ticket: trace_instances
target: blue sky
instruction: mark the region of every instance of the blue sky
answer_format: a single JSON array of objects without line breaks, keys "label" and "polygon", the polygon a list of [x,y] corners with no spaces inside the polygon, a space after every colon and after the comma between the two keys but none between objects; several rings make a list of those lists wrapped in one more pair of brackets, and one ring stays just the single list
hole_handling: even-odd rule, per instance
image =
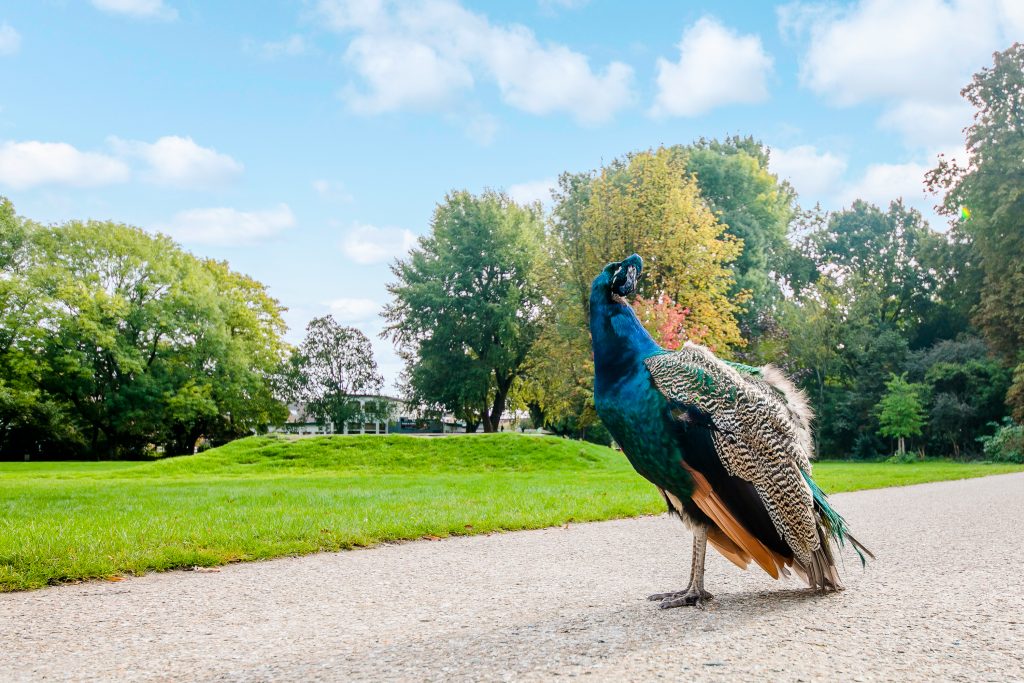
[{"label": "blue sky", "polygon": [[308,319],[327,312],[368,332],[389,383],[401,368],[388,342],[376,339],[390,261],[427,230],[433,208],[451,189],[503,188],[519,199],[543,198],[559,172],[588,170],[632,150],[733,134],[754,135],[773,147],[773,170],[792,180],[804,203],[840,208],[859,196],[881,204],[899,196],[926,211],[935,202],[922,194],[921,177],[939,152],[958,154],[970,113],[957,92],[993,53],[1024,37],[1024,1],[865,0],[845,3],[534,1],[517,2],[324,0],[272,3],[184,0],[40,0],[0,3],[0,190],[24,216],[50,223],[76,218],[109,219],[169,233],[196,254],[219,258],[262,281],[288,309],[289,339],[297,342]]}]

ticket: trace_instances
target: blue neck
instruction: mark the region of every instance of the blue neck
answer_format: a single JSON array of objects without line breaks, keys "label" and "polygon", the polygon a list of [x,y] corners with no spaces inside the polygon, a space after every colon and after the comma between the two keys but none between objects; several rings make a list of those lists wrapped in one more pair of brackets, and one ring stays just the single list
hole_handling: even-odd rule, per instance
[{"label": "blue neck", "polygon": [[600,390],[606,383],[612,383],[634,372],[643,360],[650,356],[663,351],[643,327],[630,306],[609,300],[607,292],[595,287],[590,299],[590,326],[595,365],[595,389]]}]

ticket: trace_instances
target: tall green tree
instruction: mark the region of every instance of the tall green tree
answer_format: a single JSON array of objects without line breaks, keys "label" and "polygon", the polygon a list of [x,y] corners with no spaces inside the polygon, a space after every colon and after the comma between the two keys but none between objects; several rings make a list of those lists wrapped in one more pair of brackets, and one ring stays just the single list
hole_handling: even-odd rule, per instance
[{"label": "tall green tree", "polygon": [[393,298],[383,314],[389,324],[385,333],[395,341],[406,364],[412,398],[423,404],[440,406],[471,424],[482,423],[486,432],[496,431],[514,382],[523,375],[526,358],[538,335],[544,300],[540,272],[550,266],[543,254],[543,222],[539,206],[520,206],[503,194],[489,191],[477,196],[461,191],[450,193],[434,212],[430,231],[406,259],[397,261],[391,268],[396,280],[387,287]]},{"label": "tall green tree", "polygon": [[17,215],[12,204],[0,196],[0,321],[0,455],[30,458],[53,448],[53,444],[74,442],[74,430],[70,427],[66,407],[39,389],[38,380],[42,368],[42,343],[45,333],[39,326],[41,299],[32,288],[29,276],[32,271],[33,239],[39,227]]},{"label": "tall green tree", "polygon": [[202,260],[203,269],[210,274],[217,291],[217,305],[224,323],[210,352],[219,359],[215,367],[195,366],[194,373],[207,379],[211,387],[211,398],[218,407],[218,415],[208,427],[216,439],[224,440],[247,435],[283,421],[288,412],[274,393],[274,376],[288,352],[282,338],[287,329],[281,314],[284,309],[268,292],[265,285],[246,275],[231,270],[226,262]]},{"label": "tall green tree", "polygon": [[814,264],[795,250],[793,240],[806,212],[798,206],[796,189],[769,170],[770,149],[755,138],[735,135],[721,140],[703,138],[689,145],[671,148],[683,158],[686,170],[695,177],[700,193],[730,235],[742,240],[743,250],[731,265],[735,281],[730,293],[742,305],[738,321],[745,344],[736,351],[737,358],[748,363],[780,362],[785,351],[785,332],[780,321],[785,300],[784,292],[797,291],[818,278]]},{"label": "tall green tree", "polygon": [[732,264],[734,276],[733,294],[745,289],[753,295],[745,308],[744,318],[751,324],[760,312],[770,307],[780,293],[778,282],[785,277],[789,259],[788,228],[797,211],[795,190],[769,170],[770,149],[752,137],[731,136],[723,140],[701,139],[691,145],[672,147],[674,153],[681,155],[686,173],[695,175],[701,196],[705,198],[728,234],[742,240],[743,250]]},{"label": "tall green tree", "polygon": [[813,237],[822,266],[834,271],[855,296],[857,307],[856,314],[875,327],[910,329],[922,322],[922,314],[938,287],[937,274],[928,262],[941,237],[929,229],[919,212],[898,201],[892,202],[886,212],[864,201],[856,200],[849,209],[832,214],[827,226]]},{"label": "tall green tree", "polygon": [[377,393],[383,385],[383,379],[377,369],[369,339],[358,328],[341,326],[329,315],[313,319],[307,326],[305,339],[289,360],[288,382],[290,398],[303,403],[308,413],[321,424],[331,422],[337,432],[348,422],[358,419],[375,419],[382,416],[370,414],[364,416],[360,402],[353,400],[354,396]]},{"label": "tall green tree", "polygon": [[23,221],[12,230],[8,213],[2,243],[5,273],[2,297],[5,336],[0,347],[1,403],[33,423],[31,430],[19,429],[17,443],[11,442],[10,422],[0,432],[6,455],[17,457],[17,449],[66,456],[85,452],[95,457],[134,456],[155,445],[171,453],[189,453],[200,434],[217,442],[262,429],[287,414],[270,393],[270,378],[284,357],[282,309],[260,284],[229,270],[225,264],[197,259],[166,238],[112,222],[76,222],[43,228]]},{"label": "tall green tree", "polygon": [[977,73],[961,93],[975,109],[974,122],[966,131],[967,161],[962,164],[953,159],[942,158],[928,176],[929,188],[943,196],[940,212],[956,220],[953,230],[971,244],[974,259],[982,277],[978,303],[974,310],[974,319],[995,351],[1009,364],[1018,366],[1008,398],[1017,420],[1024,420],[1024,177],[1021,160],[1024,156],[1024,44],[1016,43],[1006,50],[995,54],[993,64]]},{"label": "tall green tree", "polygon": [[[956,281],[961,271],[954,260],[960,245],[929,228],[919,213],[896,200],[885,210],[857,199],[849,209],[816,218],[799,246],[802,256],[812,261],[820,275],[815,283],[803,286],[783,302],[779,319],[782,329],[769,360],[799,376],[810,393],[818,413],[817,437],[823,452],[872,457],[885,447],[878,436],[878,415],[875,407],[885,392],[885,378],[891,373],[904,372],[909,353],[966,331],[964,307]],[[953,405],[943,398],[945,410]]]},{"label": "tall green tree", "polygon": [[[768,359],[785,370],[805,387],[818,414],[818,426],[813,433],[816,452],[822,453],[822,435],[830,433],[828,429],[822,429],[822,422],[828,424],[835,411],[836,379],[841,376],[844,322],[842,305],[844,298],[842,290],[830,279],[823,276],[814,285],[806,287],[797,295],[783,303],[779,308],[779,320],[782,333],[775,336],[781,348],[774,351]],[[829,452],[834,453],[830,445]]]}]

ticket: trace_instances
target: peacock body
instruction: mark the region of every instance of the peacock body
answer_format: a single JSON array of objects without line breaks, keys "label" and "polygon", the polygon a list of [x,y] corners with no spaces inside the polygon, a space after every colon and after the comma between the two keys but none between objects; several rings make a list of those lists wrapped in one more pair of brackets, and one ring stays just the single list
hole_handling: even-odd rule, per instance
[{"label": "peacock body", "polygon": [[773,367],[757,368],[722,361],[704,347],[688,344],[678,351],[665,351],[649,336],[624,298],[633,292],[643,262],[637,254],[622,262],[609,264],[593,282],[590,301],[590,323],[595,365],[595,401],[597,412],[637,472],[657,486],[670,509],[694,529],[694,550],[690,585],[683,591],[650,596],[662,600],[662,607],[700,604],[711,595],[703,589],[703,567],[706,542],[743,569],[753,562],[775,578],[794,571],[815,588],[828,591],[842,588],[831,544],[850,542],[863,560],[867,550],[849,534],[845,521],[834,511],[811,477],[813,446],[810,429],[813,416],[802,393]]}]

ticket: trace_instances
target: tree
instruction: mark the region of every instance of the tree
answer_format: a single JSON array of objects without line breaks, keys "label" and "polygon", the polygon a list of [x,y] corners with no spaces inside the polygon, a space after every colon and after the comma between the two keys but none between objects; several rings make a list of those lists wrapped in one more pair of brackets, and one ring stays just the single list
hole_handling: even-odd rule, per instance
[{"label": "tree", "polygon": [[925,419],[924,410],[920,396],[921,386],[909,383],[904,375],[891,374],[886,384],[886,392],[879,405],[880,435],[898,439],[898,453],[901,458],[905,456],[905,437],[921,435]]},{"label": "tree", "polygon": [[40,450],[44,441],[48,447],[53,441],[66,440],[69,435],[66,428],[67,416],[59,405],[38,389],[36,381],[40,370],[40,340],[43,332],[37,325],[40,301],[33,291],[28,278],[32,263],[32,243],[37,227],[17,215],[12,204],[7,199],[0,197],[0,286],[0,454],[30,457]]},{"label": "tree", "polygon": [[489,408],[488,403],[491,388],[490,371],[472,353],[449,353],[446,347],[447,340],[430,338],[423,341],[420,345],[414,362],[407,366],[405,373],[405,394],[410,403],[419,406],[428,414],[440,419],[445,412],[450,412],[458,419],[464,422],[468,433],[476,432]]},{"label": "tree", "polygon": [[662,294],[655,298],[645,299],[641,297],[636,298],[635,306],[640,321],[658,344],[667,349],[674,350],[680,349],[688,335],[687,320],[690,310],[672,301]]},{"label": "tree", "polygon": [[40,380],[41,389],[68,402],[90,453],[128,456],[139,453],[151,443],[169,443],[171,452],[191,452],[190,437],[203,433],[199,425],[218,412],[209,394],[211,386],[194,375],[197,355],[205,359],[218,340],[221,319],[213,283],[196,259],[177,248],[166,236],[153,237],[140,230],[101,222],[72,222],[60,228],[38,231],[33,282],[43,301],[39,326],[48,331],[43,342],[44,367]]},{"label": "tree", "polygon": [[213,278],[218,294],[217,301],[223,320],[223,327],[215,348],[210,350],[220,358],[214,368],[195,367],[196,375],[208,375],[211,400],[218,406],[218,417],[207,428],[215,439],[225,440],[242,436],[264,429],[268,425],[283,422],[287,417],[287,409],[276,397],[273,390],[274,375],[288,353],[282,338],[287,329],[279,302],[271,297],[263,284],[246,275],[232,271],[226,262],[203,260],[203,265]]},{"label": "tree", "polygon": [[967,158],[965,163],[943,157],[927,177],[932,192],[944,194],[939,211],[950,218],[963,217],[951,229],[971,245],[972,257],[982,276],[979,299],[973,317],[992,347],[1009,364],[1018,366],[1007,398],[1018,420],[1024,419],[1024,175],[1021,171],[1021,160],[1024,156],[1024,44],[1016,43],[1006,50],[995,54],[993,65],[979,71],[961,93],[975,109],[974,122],[966,131]]},{"label": "tree", "polygon": [[[841,351],[844,347],[842,334],[844,322],[842,309],[843,293],[831,279],[823,276],[814,285],[806,287],[796,296],[784,302],[779,309],[780,328],[786,333],[782,343],[783,349],[767,359],[788,371],[795,379],[800,380],[807,390],[818,415],[817,425],[813,432],[816,452],[822,453],[822,435],[834,433],[835,396],[836,384],[842,370]],[[829,443],[829,453],[836,452]]]},{"label": "tree", "polygon": [[526,358],[539,333],[543,302],[540,271],[546,266],[543,256],[543,227],[540,206],[520,206],[501,193],[489,191],[477,196],[461,191],[450,193],[434,212],[430,232],[408,256],[391,267],[396,280],[387,287],[394,298],[383,314],[389,325],[384,333],[395,341],[406,364],[412,399],[423,404],[441,406],[469,424],[482,422],[485,432],[496,432],[514,382],[524,373]]},{"label": "tree", "polygon": [[383,378],[378,372],[369,340],[364,333],[353,327],[340,326],[330,315],[312,319],[307,326],[305,339],[299,348],[290,358],[288,375],[289,397],[305,404],[306,410],[320,424],[332,423],[336,431],[355,418],[361,421],[382,417],[375,414],[364,415],[360,402],[353,400],[354,396],[379,392],[383,384]]},{"label": "tree", "polygon": [[790,246],[787,240],[787,229],[796,212],[796,193],[790,185],[769,171],[769,148],[751,137],[732,136],[723,141],[701,139],[691,145],[672,147],[674,153],[681,155],[686,173],[694,175],[701,195],[709,204],[727,233],[742,241],[743,250],[732,264],[735,282],[731,293],[750,292],[752,297],[746,308],[745,319],[750,323],[780,295],[778,282],[785,274]]},{"label": "tree", "polygon": [[0,374],[0,448],[6,457],[42,452],[47,456],[133,457],[157,445],[169,453],[191,453],[200,434],[217,443],[262,429],[287,414],[270,393],[270,377],[283,358],[281,308],[261,284],[229,270],[225,264],[201,260],[182,250],[168,238],[123,225],[94,221],[44,227],[13,217],[13,209],[3,200],[0,212],[0,251],[5,277],[0,280]]},{"label": "tree", "polygon": [[991,424],[999,422],[1006,413],[1004,400],[1010,381],[1010,372],[991,356],[989,348],[980,337],[964,335],[955,340],[943,340],[926,349],[912,353],[905,367],[911,380],[921,382],[927,387],[931,401],[927,431],[929,453],[949,453],[958,458],[965,453],[976,453],[978,440],[992,431]]},{"label": "tree", "polygon": [[[809,390],[818,415],[816,434],[822,452],[847,452],[860,457],[872,457],[883,448],[878,429],[878,414],[875,408],[885,392],[885,378],[891,373],[903,372],[910,351],[957,335],[965,330],[962,294],[956,281],[962,272],[955,259],[960,245],[929,229],[919,213],[896,201],[884,210],[857,199],[849,209],[826,216],[813,212],[800,216],[809,228],[794,250],[818,272],[817,281],[803,285],[777,305],[778,330],[759,339],[761,357],[788,369]],[[942,398],[947,415],[953,404]]]},{"label": "tree", "polygon": [[590,174],[563,174],[547,240],[552,263],[545,286],[552,305],[530,367],[534,394],[547,424],[562,423],[573,433],[582,433],[588,426],[572,423],[591,416],[593,369],[587,323],[590,283],[605,265],[636,252],[645,258],[644,274],[639,284],[638,314],[657,328],[659,319],[686,310],[683,323],[673,331],[672,344],[688,340],[704,343],[724,354],[743,344],[736,319],[740,310],[738,299],[729,295],[734,282],[730,264],[742,252],[742,242],[727,233],[706,204],[680,155],[664,148],[630,155]]},{"label": "tree", "polygon": [[927,256],[941,238],[930,230],[918,211],[907,207],[899,200],[892,202],[886,212],[862,200],[856,200],[849,209],[832,214],[826,228],[812,236],[822,264],[833,272],[856,297],[858,315],[874,326],[911,329],[922,321],[922,312],[938,287],[937,275],[934,269],[929,267]]}]

